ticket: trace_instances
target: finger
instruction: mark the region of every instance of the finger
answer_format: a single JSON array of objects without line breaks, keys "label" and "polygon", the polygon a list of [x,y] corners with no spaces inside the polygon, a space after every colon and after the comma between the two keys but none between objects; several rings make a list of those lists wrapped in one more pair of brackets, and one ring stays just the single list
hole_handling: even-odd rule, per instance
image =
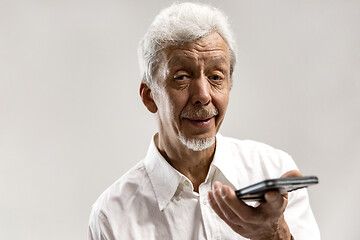
[{"label": "finger", "polygon": [[276,215],[279,215],[283,213],[287,205],[287,193],[286,196],[282,195],[278,190],[272,190],[274,191],[270,191],[266,192],[265,197],[266,202],[263,204],[265,208],[268,208],[270,212],[277,213]]},{"label": "finger", "polygon": [[241,221],[237,214],[233,212],[233,211],[224,200],[223,197],[222,184],[219,182],[215,182],[213,186],[214,190],[213,194],[215,202],[226,219],[235,224],[241,224]]},{"label": "finger", "polygon": [[245,223],[252,223],[257,221],[257,219],[258,215],[254,212],[256,212],[254,207],[249,206],[242,201],[237,198],[235,192],[228,186],[223,185],[225,186],[221,186],[221,193],[222,201],[226,204],[224,204],[229,210],[230,211],[236,214],[237,218],[241,220],[242,224]]},{"label": "finger", "polygon": [[214,193],[211,189],[208,193],[208,197],[209,201],[211,207],[218,216],[225,222],[235,231],[239,233],[243,232],[245,230],[239,225],[237,225],[229,221],[225,216],[217,204],[217,203],[214,197]]},{"label": "finger", "polygon": [[225,221],[227,221],[227,220],[217,203],[214,196],[214,193],[211,189],[208,193],[208,197],[210,205],[215,212],[219,217]]},{"label": "finger", "polygon": [[[301,171],[295,170],[291,170],[289,171],[284,173],[280,178],[296,177],[300,177],[303,175],[299,172]],[[287,193],[282,196],[286,199],[288,199],[288,195]]]},{"label": "finger", "polygon": [[281,178],[294,177],[300,177],[303,175],[297,170],[291,170],[287,172],[282,175]]},{"label": "finger", "polygon": [[273,190],[265,193],[265,198],[266,202],[270,205],[275,209],[280,208],[283,204],[284,200],[282,195],[281,194],[278,190]]}]

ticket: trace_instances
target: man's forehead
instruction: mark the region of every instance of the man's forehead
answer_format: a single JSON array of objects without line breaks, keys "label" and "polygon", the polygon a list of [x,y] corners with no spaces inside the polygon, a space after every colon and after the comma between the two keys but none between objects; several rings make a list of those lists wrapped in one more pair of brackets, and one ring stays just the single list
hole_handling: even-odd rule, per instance
[{"label": "man's forehead", "polygon": [[193,50],[201,52],[209,51],[224,50],[228,50],[228,46],[226,42],[224,40],[218,33],[214,32],[204,36],[201,38],[191,42],[183,42],[179,44],[170,45],[168,48],[170,50]]},{"label": "man's forehead", "polygon": [[[173,65],[177,65],[181,64],[182,65],[187,63],[190,64],[197,61],[214,62],[221,64],[228,64],[229,62],[229,58],[227,53],[223,52],[222,53],[216,52],[208,52],[200,54],[201,55],[195,54],[187,54],[171,52],[170,54],[169,54],[165,57],[168,64]],[[207,55],[204,58],[203,55]]]},{"label": "man's forehead", "polygon": [[163,53],[163,57],[165,57],[168,62],[175,63],[186,61],[191,61],[195,60],[204,59],[221,62],[229,62],[229,52],[228,47],[224,40],[216,33],[212,33],[196,41],[192,42],[187,42],[180,45],[173,45],[168,47],[164,49]]}]

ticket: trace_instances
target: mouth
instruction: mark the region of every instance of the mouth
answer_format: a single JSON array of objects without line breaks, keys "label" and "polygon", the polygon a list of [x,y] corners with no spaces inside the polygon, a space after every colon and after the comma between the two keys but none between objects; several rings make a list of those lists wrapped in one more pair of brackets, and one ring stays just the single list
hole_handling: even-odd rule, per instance
[{"label": "mouth", "polygon": [[189,121],[191,124],[197,127],[206,127],[210,126],[210,125],[214,119],[216,117],[214,116],[208,116],[204,117],[197,117],[189,118],[185,118],[185,120]]},{"label": "mouth", "polygon": [[193,108],[188,107],[184,109],[180,115],[180,118],[184,120],[189,123],[190,123],[191,126],[198,128],[209,128],[215,125],[215,120],[217,116],[219,113],[218,109],[215,107],[206,107],[208,108],[203,107],[199,107]]},{"label": "mouth", "polygon": [[206,121],[214,117],[215,116],[206,116],[202,117],[196,117],[186,118],[192,121]]}]

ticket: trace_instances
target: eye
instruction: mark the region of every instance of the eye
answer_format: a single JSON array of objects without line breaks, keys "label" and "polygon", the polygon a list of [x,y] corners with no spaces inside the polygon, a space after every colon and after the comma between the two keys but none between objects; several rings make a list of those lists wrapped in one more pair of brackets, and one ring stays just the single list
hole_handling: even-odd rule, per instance
[{"label": "eye", "polygon": [[174,76],[174,80],[181,81],[183,81],[189,79],[191,76],[188,72],[184,71],[178,71]]},{"label": "eye", "polygon": [[180,75],[178,76],[174,76],[174,79],[177,80],[181,81],[186,79],[189,77],[185,75]]},{"label": "eye", "polygon": [[217,75],[214,75],[207,77],[211,80],[218,81],[223,79],[221,76]]}]

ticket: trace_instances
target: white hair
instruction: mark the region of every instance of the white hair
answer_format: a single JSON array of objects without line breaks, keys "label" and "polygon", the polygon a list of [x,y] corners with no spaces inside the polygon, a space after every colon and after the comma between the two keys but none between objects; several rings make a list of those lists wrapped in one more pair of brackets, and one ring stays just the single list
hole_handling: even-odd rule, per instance
[{"label": "white hair", "polygon": [[142,77],[142,82],[146,83],[149,87],[154,87],[153,77],[157,70],[159,59],[159,54],[165,47],[176,45],[180,45],[186,42],[193,42],[213,32],[218,33],[224,40],[227,44],[229,50],[230,64],[230,75],[232,75],[236,61],[235,47],[236,43],[227,18],[221,11],[211,6],[199,3],[193,3],[188,2],[184,3],[176,3],[161,11],[155,18],[139,45],[138,52],[140,69]]},{"label": "white hair", "polygon": [[212,146],[215,142],[215,136],[209,138],[197,139],[186,139],[185,136],[180,133],[180,134],[178,137],[179,141],[189,149],[193,150],[194,151],[202,151]]}]

